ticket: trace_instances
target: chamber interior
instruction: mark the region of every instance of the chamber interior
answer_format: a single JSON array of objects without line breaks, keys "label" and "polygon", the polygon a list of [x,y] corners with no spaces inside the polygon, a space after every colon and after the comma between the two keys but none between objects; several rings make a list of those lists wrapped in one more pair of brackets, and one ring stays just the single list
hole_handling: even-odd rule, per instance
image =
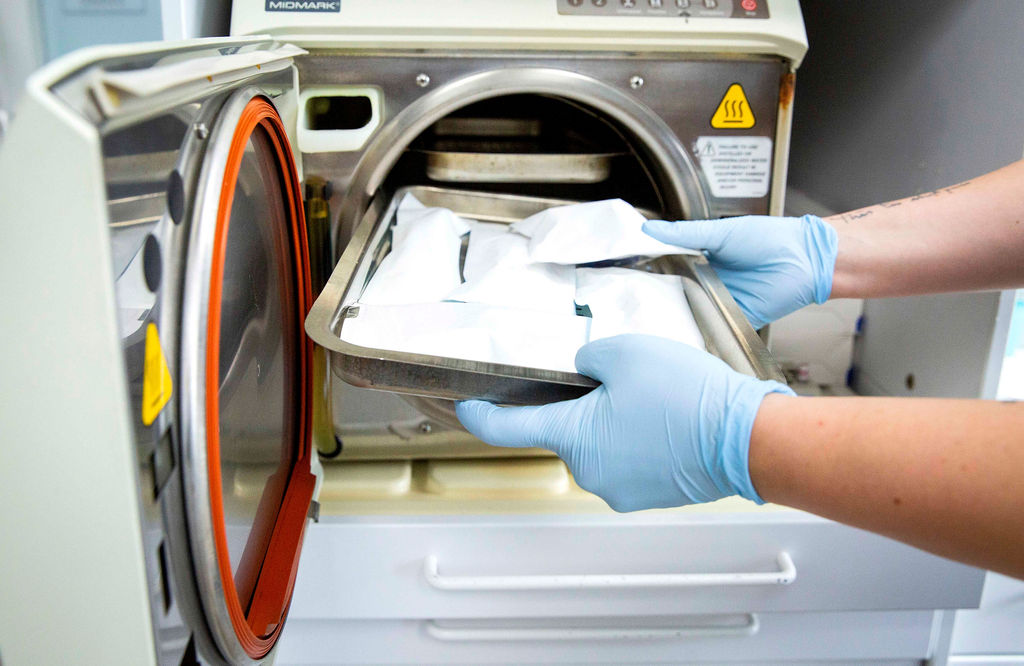
[{"label": "chamber interior", "polygon": [[[438,400],[414,398],[354,387],[332,377],[332,406],[335,432],[340,444],[324,462],[325,476],[319,501],[324,514],[610,512],[603,501],[577,487],[563,462],[547,450],[499,448],[484,444],[453,424],[452,409]],[[545,95],[521,94],[489,99],[466,106],[438,120],[409,142],[377,192],[376,202],[387,202],[399,188],[420,185],[456,190],[585,201],[615,198],[666,216],[661,180],[646,150],[625,127],[604,113],[575,101]],[[245,470],[238,470],[237,490],[248,488]],[[732,510],[744,500],[727,500],[723,510]]]},{"label": "chamber interior", "polygon": [[432,185],[450,188],[586,201],[620,197],[636,206],[660,212],[665,207],[654,174],[644,157],[645,151],[621,124],[595,109],[571,100],[536,94],[521,94],[493,98],[470,104],[436,121],[410,142],[384,182],[384,191],[391,192],[408,185]]}]

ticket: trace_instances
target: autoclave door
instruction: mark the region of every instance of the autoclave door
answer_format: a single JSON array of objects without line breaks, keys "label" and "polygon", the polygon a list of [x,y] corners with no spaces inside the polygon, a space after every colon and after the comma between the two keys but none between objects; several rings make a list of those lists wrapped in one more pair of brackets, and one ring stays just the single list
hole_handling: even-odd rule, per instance
[{"label": "autoclave door", "polygon": [[[181,43],[97,48],[68,55],[34,77],[7,139],[21,154],[5,154],[5,163],[44,161],[51,192],[37,194],[64,212],[49,228],[53,238],[94,238],[79,251],[89,253],[76,278],[93,283],[97,274],[107,294],[75,320],[78,330],[57,346],[86,348],[80,342],[117,330],[120,354],[100,364],[76,357],[64,373],[111,373],[128,387],[105,397],[115,411],[127,416],[138,506],[124,509],[125,521],[135,520],[143,559],[156,663],[259,663],[271,656],[288,612],[303,536],[314,502],[320,468],[312,443],[316,399],[313,345],[301,328],[312,299],[309,257],[299,177],[291,146],[297,96],[293,57],[303,50],[266,39],[225,39]],[[89,174],[89,186],[71,195],[59,185],[76,173]],[[110,431],[80,446],[100,451],[121,445]],[[87,506],[104,477],[94,476],[76,499]],[[102,469],[112,483],[124,483],[124,466]],[[38,547],[68,547],[55,533]],[[35,300],[46,302],[49,285],[39,285]],[[61,151],[45,130],[67,142]],[[37,312],[20,312],[22,318],[39,320]],[[127,573],[109,572],[119,585]],[[41,189],[36,181],[21,186]]]}]

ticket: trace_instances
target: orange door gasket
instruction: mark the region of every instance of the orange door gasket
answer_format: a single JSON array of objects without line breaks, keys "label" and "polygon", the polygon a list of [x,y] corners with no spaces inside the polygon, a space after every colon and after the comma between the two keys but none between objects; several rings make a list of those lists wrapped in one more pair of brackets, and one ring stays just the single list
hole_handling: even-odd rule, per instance
[{"label": "orange door gasket", "polygon": [[[244,108],[231,140],[218,207],[211,271],[205,366],[207,460],[211,510],[219,574],[233,628],[243,649],[253,659],[263,658],[273,646],[281,630],[293,590],[306,519],[316,480],[310,469],[312,417],[312,342],[302,331],[302,320],[312,304],[306,229],[300,189],[294,160],[283,125],[275,108],[266,97],[256,96]],[[248,607],[242,608],[231,567],[226,534],[220,456],[219,377],[221,293],[225,261],[225,251],[236,184],[247,144],[256,128],[263,128],[271,141],[279,167],[291,242],[299,320],[293,323],[298,329],[300,394],[298,400],[300,422],[296,428],[295,456],[277,517],[261,519],[273,521],[269,540]]]}]

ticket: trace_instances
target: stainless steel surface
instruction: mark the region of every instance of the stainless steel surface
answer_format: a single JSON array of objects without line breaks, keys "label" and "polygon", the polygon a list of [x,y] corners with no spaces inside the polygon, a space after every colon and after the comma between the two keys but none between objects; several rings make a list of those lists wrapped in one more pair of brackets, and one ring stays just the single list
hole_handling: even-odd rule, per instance
[{"label": "stainless steel surface", "polygon": [[166,209],[166,195],[162,192],[155,192],[145,194],[108,200],[108,211],[110,218],[109,228],[118,229],[154,223],[160,220]]},{"label": "stainless steel surface", "polygon": [[[358,152],[302,153],[303,172],[325,177],[333,182],[335,194],[330,203],[339,213],[335,245],[341,252],[381,183],[394,169],[397,159],[425,128],[449,118],[452,112],[479,101],[524,93],[553,98],[585,108],[606,121],[615,123],[638,155],[637,171],[652,184],[660,201],[643,202],[667,219],[674,219],[769,213],[770,197],[719,199],[709,194],[692,152],[699,137],[711,133],[708,120],[730,84],[741,80],[750,105],[758,110],[756,127],[743,131],[744,136],[761,136],[776,140],[773,162],[785,157],[785,141],[776,138],[780,82],[790,68],[781,58],[750,56],[727,58],[687,54],[581,53],[526,53],[471,51],[448,54],[433,52],[366,52],[322,49],[298,60],[299,79],[306,86],[370,85],[380,88],[387,102],[380,128]],[[412,85],[416,72],[429,76],[429,87]],[[636,89],[629,87],[630,78],[641,73],[646,85]]]},{"label": "stainless steel surface", "polygon": [[179,155],[178,150],[165,150],[145,153],[113,156],[104,159],[105,179],[108,184],[118,184],[148,182],[153,183],[165,183],[170,173],[176,165]]},{"label": "stainless steel surface", "polygon": [[534,456],[554,456],[551,452],[541,449],[512,449],[487,445],[466,432],[454,417],[452,402],[357,388],[344,382],[336,381],[332,387],[334,396],[333,415],[336,434],[342,444],[341,450],[331,457],[340,462],[415,459],[487,458]]},{"label": "stainless steel surface", "polygon": [[537,137],[541,135],[542,124],[539,119],[478,117],[453,117],[439,120],[434,126],[435,136],[445,137]]},{"label": "stainless steel surface", "polygon": [[225,104],[214,125],[197,183],[194,212],[185,265],[185,278],[182,299],[187,305],[182,308],[181,369],[181,406],[182,460],[188,524],[197,585],[203,612],[217,648],[227,661],[235,663],[253,662],[238,643],[228,612],[225,592],[221,583],[214,539],[214,522],[210,507],[210,483],[207,460],[205,363],[213,249],[217,214],[231,139],[243,109],[258,91],[248,88],[234,94]]},{"label": "stainless steel surface", "polygon": [[621,90],[598,79],[565,69],[549,67],[506,67],[475,72],[438,86],[402,109],[376,133],[359,160],[340,210],[339,248],[361,218],[369,203],[407,146],[434,122],[471,103],[497,97],[524,93],[556,96],[589,106],[626,128],[646,153],[648,167],[662,186],[663,208],[678,217],[707,218],[710,212],[697,170],[691,157],[670,127],[648,107]]},{"label": "stainless steel surface", "polygon": [[166,212],[166,196],[164,192],[151,192],[144,194],[117,198],[108,200],[109,229],[110,233],[113,267],[115,277],[120,277],[142,248],[146,238],[150,234]]},{"label": "stainless steel surface", "polygon": [[606,180],[610,173],[613,153],[559,154],[542,154],[459,152],[425,150],[426,157],[426,174],[430,179],[443,182],[512,183],[597,183]]},{"label": "stainless steel surface", "polygon": [[[329,350],[335,374],[353,385],[433,398],[455,399],[480,398],[504,404],[536,404],[577,397],[597,386],[597,382],[578,374],[367,348],[349,344],[340,337],[345,320],[377,263],[386,255],[389,229],[399,200],[408,191],[426,205],[449,208],[466,217],[493,222],[510,223],[546,208],[571,202],[563,200],[449,190],[418,186],[398,190],[382,215],[367,214],[306,320],[306,328],[312,339]],[[709,350],[737,370],[762,378],[783,379],[780,370],[703,257],[680,255],[635,262],[638,268],[681,276],[684,290]]]}]

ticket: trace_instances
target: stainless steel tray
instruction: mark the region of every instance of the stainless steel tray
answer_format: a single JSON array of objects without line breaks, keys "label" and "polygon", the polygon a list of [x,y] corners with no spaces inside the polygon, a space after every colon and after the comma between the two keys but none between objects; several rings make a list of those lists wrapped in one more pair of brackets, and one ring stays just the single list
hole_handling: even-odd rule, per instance
[{"label": "stainless steel tray", "polygon": [[619,153],[519,153],[467,152],[424,150],[426,157],[426,174],[432,180],[444,182],[511,183],[595,183],[605,181],[610,174],[612,158]]},{"label": "stainless steel tray", "polygon": [[[417,396],[452,399],[480,398],[503,404],[538,404],[579,397],[599,384],[579,374],[369,348],[350,344],[340,338],[348,306],[356,302],[368,279],[389,250],[390,229],[399,201],[408,191],[427,206],[446,207],[464,216],[483,221],[511,223],[547,208],[574,202],[565,200],[453,190],[433,187],[417,186],[400,189],[389,201],[370,206],[307,318],[304,327],[313,340],[328,350],[335,374],[352,385]],[[709,350],[737,371],[760,378],[785,381],[780,369],[723,284],[702,256],[677,255],[636,261],[631,265],[682,277],[686,297]]]}]

